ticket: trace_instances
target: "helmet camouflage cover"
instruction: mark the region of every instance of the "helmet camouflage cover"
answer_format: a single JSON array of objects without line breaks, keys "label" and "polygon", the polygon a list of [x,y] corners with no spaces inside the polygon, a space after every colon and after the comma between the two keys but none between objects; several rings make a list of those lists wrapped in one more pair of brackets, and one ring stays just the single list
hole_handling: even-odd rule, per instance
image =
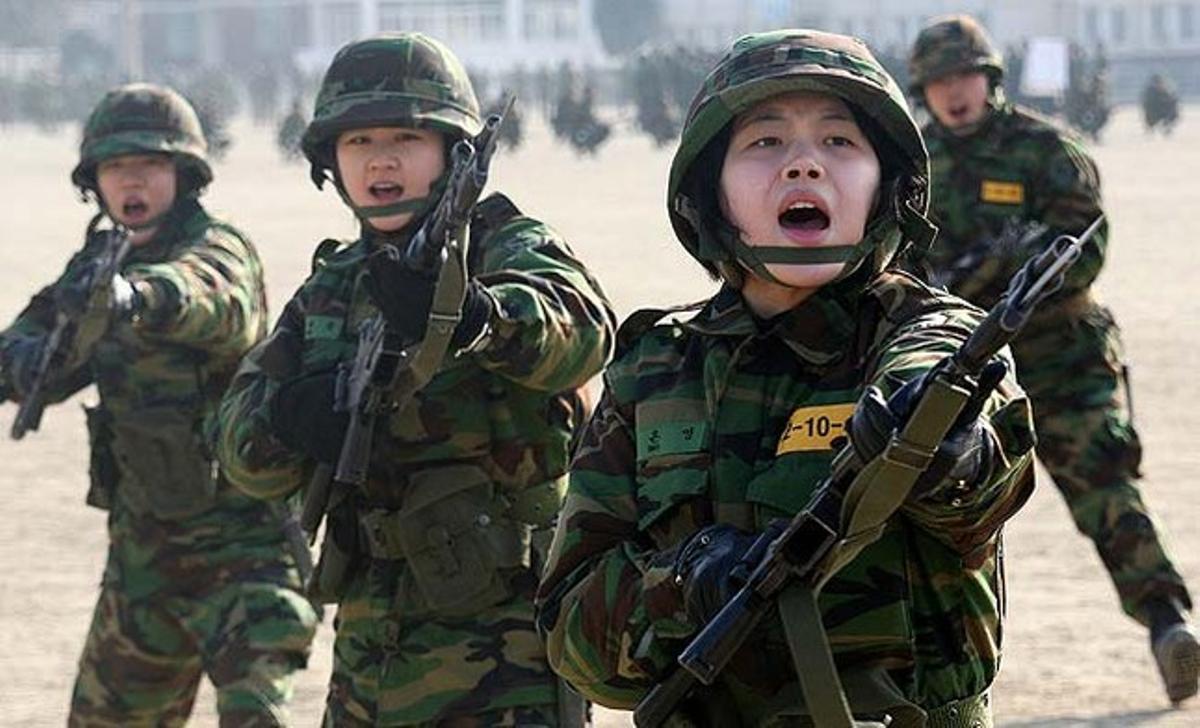
[{"label": "helmet camouflage cover", "polygon": [[178,168],[188,168],[195,174],[198,190],[212,181],[212,171],[207,159],[207,143],[195,110],[185,98],[171,88],[145,83],[133,83],[110,90],[95,107],[85,124],[79,160],[71,175],[73,183],[83,189],[96,189],[96,164],[113,157],[141,153],[165,153],[173,156]]},{"label": "helmet camouflage cover", "polygon": [[349,129],[376,126],[410,126],[416,128],[433,128],[457,137],[477,135],[482,127],[479,105],[466,71],[454,54],[440,42],[421,33],[406,32],[381,35],[348,44],[337,53],[325,75],[314,105],[313,118],[304,133],[301,144],[304,154],[314,166],[314,179],[320,180],[324,169],[333,167],[331,144],[338,134]]},{"label": "helmet camouflage cover", "polygon": [[918,35],[909,60],[911,87],[914,92],[919,92],[926,83],[951,73],[977,70],[985,72],[997,83],[1002,77],[1004,70],[1003,59],[996,49],[986,31],[976,19],[967,15],[951,15],[933,19]]},{"label": "helmet camouflage cover", "polygon": [[[742,36],[707,77],[691,105],[671,167],[668,188],[668,212],[677,237],[694,257],[715,273],[736,260],[763,276],[766,263],[845,263],[842,276],[852,271],[865,256],[875,252],[874,269],[881,270],[900,248],[902,226],[906,234],[925,243],[932,232],[924,216],[927,205],[923,193],[928,177],[928,157],[925,145],[900,88],[860,40],[846,36],[805,29],[787,29]],[[712,205],[716,195],[698,188],[692,179],[698,159],[736,117],[759,102],[778,94],[803,91],[825,93],[843,99],[857,114],[868,118],[894,147],[900,170],[894,170],[909,190],[919,188],[922,192],[914,207],[893,215],[878,215],[860,244],[804,250],[812,259],[796,260],[797,248],[749,247],[736,235],[713,234],[703,208]]]}]

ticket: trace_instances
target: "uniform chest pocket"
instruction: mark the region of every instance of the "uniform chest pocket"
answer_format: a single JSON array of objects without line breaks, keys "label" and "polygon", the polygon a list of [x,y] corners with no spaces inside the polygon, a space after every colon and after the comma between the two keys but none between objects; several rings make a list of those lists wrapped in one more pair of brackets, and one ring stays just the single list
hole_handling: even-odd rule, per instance
[{"label": "uniform chest pocket", "polygon": [[638,462],[637,501],[639,531],[657,525],[669,529],[671,516],[684,504],[707,494],[711,455],[707,452],[695,452],[663,455]]},{"label": "uniform chest pocket", "polygon": [[746,484],[746,500],[764,509],[758,519],[762,524],[774,517],[794,515],[806,505],[819,484],[829,475],[833,451],[792,452],[777,456],[774,462]]},{"label": "uniform chest pocket", "polygon": [[653,400],[639,403],[636,412],[637,491],[639,529],[643,529],[663,519],[681,504],[706,492],[711,461],[709,428],[703,409],[703,399],[675,398],[663,401]]}]

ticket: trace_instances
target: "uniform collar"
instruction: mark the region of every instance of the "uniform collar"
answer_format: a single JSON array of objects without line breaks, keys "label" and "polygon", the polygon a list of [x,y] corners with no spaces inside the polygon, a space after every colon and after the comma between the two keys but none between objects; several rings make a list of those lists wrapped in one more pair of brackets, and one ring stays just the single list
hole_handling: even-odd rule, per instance
[{"label": "uniform collar", "polygon": [[826,287],[794,308],[767,320],[760,319],[750,310],[739,291],[726,285],[690,320],[683,324],[685,329],[704,336],[721,337],[773,337],[779,339],[803,361],[818,366],[828,365],[844,357],[854,344],[862,286],[856,274],[846,281]]}]

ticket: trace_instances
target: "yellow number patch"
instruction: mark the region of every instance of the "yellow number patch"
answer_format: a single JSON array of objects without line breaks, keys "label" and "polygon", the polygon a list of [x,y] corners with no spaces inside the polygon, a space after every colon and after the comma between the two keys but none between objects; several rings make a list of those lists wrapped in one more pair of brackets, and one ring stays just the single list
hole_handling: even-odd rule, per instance
[{"label": "yellow number patch", "polygon": [[981,185],[980,200],[990,203],[1016,205],[1022,204],[1024,200],[1024,186],[1018,182],[1008,182],[992,180],[984,180]]},{"label": "yellow number patch", "polygon": [[779,440],[776,455],[800,451],[815,451],[830,450],[834,439],[845,435],[849,420],[856,405],[852,403],[801,407],[792,414],[786,427]]}]

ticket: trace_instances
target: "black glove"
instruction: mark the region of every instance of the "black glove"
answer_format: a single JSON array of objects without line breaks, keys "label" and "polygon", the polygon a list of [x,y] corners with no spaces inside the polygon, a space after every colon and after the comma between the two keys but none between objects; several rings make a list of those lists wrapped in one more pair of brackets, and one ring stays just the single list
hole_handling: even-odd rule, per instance
[{"label": "black glove", "polygon": [[323,463],[336,464],[349,423],[349,413],[334,411],[337,371],[328,370],[323,372],[301,376],[284,382],[276,392],[269,405],[269,424],[274,435],[289,448],[306,454]]},{"label": "black glove", "polygon": [[460,320],[453,334],[450,344],[450,352],[475,351],[485,346],[491,332],[490,323],[496,304],[484,285],[473,279],[468,282]]},{"label": "black glove", "polygon": [[[925,493],[947,479],[973,484],[990,475],[993,458],[993,445],[980,417],[983,406],[1008,371],[1004,360],[995,359],[985,366],[978,379],[978,389],[967,402],[938,449],[929,467],[919,477],[913,488],[914,495]],[[924,390],[925,378],[921,377],[906,383],[885,401],[879,389],[873,386],[865,391],[850,421],[850,441],[862,462],[868,462],[884,450],[893,432],[903,427]]]},{"label": "black glove", "polygon": [[709,525],[693,534],[678,551],[674,567],[675,583],[681,587],[686,614],[698,627],[708,623],[745,583],[755,567],[765,554],[767,546],[780,534],[787,524],[786,519],[776,519],[760,534],[748,533],[728,524]]},{"label": "black glove", "polygon": [[24,398],[32,386],[40,353],[45,343],[45,336],[18,336],[6,346],[0,356],[0,364],[3,368],[3,376],[5,383],[18,398]]},{"label": "black glove", "polygon": [[412,270],[401,257],[401,253],[393,246],[385,245],[371,254],[367,261],[368,274],[365,280],[365,285],[368,295],[378,307],[391,328],[400,335],[405,343],[415,343],[424,336],[437,278],[436,271],[431,275]]},{"label": "black glove", "polygon": [[[394,246],[385,246],[368,257],[368,275],[365,281],[366,290],[393,330],[400,334],[405,343],[415,343],[424,337],[436,282],[436,275],[431,277],[410,269]],[[468,282],[460,320],[452,337],[449,348],[454,353],[465,349],[472,350],[481,347],[489,330],[489,324],[495,304],[483,285],[473,279]]]}]

